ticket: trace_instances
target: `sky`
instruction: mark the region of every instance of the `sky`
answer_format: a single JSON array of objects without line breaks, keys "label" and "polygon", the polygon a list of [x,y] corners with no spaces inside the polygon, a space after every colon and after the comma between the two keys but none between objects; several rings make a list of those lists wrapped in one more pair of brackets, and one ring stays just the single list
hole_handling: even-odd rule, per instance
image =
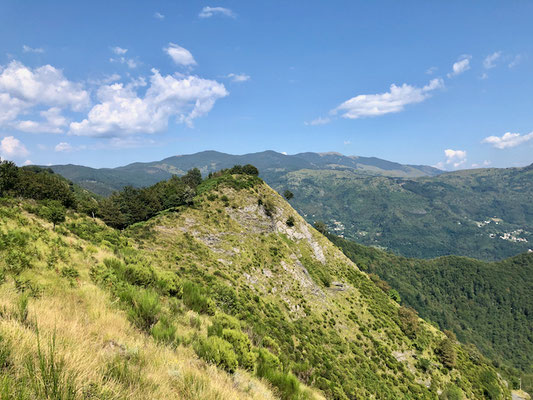
[{"label": "sky", "polygon": [[431,165],[446,170],[483,167],[513,167],[533,164],[533,1],[391,1],[196,1],[1,1],[0,6],[0,157],[22,164],[46,165],[71,163],[97,167],[113,167],[139,161],[154,161],[174,155],[213,150],[236,154],[273,150],[286,153],[335,151],[348,155],[373,156],[402,163]]}]

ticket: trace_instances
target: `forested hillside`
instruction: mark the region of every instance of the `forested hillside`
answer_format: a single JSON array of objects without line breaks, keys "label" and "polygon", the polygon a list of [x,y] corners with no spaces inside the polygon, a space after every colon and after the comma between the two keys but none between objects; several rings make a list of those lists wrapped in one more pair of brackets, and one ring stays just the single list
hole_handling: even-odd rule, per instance
[{"label": "forested hillside", "polygon": [[[450,256],[429,260],[423,260],[400,257],[380,250],[359,245],[334,235],[328,235],[329,239],[342,249],[344,253],[364,271],[375,276],[386,292],[396,291],[401,299],[401,304],[412,307],[425,319],[437,323],[440,329],[453,331],[462,343],[473,343],[484,354],[498,365],[512,367],[522,371],[524,383],[528,390],[533,390],[533,253],[529,252],[498,262],[488,263],[464,257]],[[518,377],[521,373],[509,371]]]},{"label": "forested hillside", "polygon": [[318,220],[325,222],[330,231],[362,244],[376,246],[409,257],[428,258],[454,254],[485,260],[498,260],[524,252],[533,247],[533,170],[529,168],[467,170],[442,174],[438,176],[413,179],[362,176],[351,172],[302,170],[288,173],[270,184],[280,192],[288,189],[295,194],[290,203],[311,223]]},{"label": "forested hillside", "polygon": [[[216,173],[207,179],[174,179],[144,191],[125,190],[110,200],[120,213],[118,230],[89,215],[102,213],[101,199],[94,211],[82,212],[76,195],[74,204],[66,205],[53,192],[46,196],[21,195],[16,178],[10,188],[3,186],[0,210],[0,394],[1,398],[101,399],[146,398],[224,399],[255,398],[309,399],[324,397],[334,399],[373,398],[386,399],[483,398],[498,399],[511,397],[505,383],[488,360],[423,321],[411,310],[397,304],[322,235],[313,229],[248,166]],[[176,194],[176,203],[160,212],[161,201],[166,190]],[[138,200],[148,195],[153,203],[150,213],[140,213]],[[65,207],[63,218],[50,217],[59,206]],[[4,164],[2,170],[20,172]],[[197,177],[193,170],[185,176]],[[67,183],[64,189],[74,191]]]}]

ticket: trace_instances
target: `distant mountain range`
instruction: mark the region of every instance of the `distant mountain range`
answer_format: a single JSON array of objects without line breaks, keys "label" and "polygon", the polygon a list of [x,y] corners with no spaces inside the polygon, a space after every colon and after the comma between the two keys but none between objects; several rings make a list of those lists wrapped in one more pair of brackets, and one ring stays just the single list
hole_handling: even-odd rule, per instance
[{"label": "distant mountain range", "polygon": [[102,168],[98,169],[71,164],[65,165],[56,165],[49,167],[55,172],[95,193],[106,196],[128,185],[136,187],[148,186],[169,178],[173,175],[182,175],[192,168],[199,168],[204,175],[224,168],[228,168],[238,164],[253,164],[259,169],[262,177],[268,182],[282,174],[303,169],[312,170],[333,170],[348,171],[366,175],[397,177],[406,177],[436,176],[444,171],[432,167],[423,165],[405,165],[373,157],[345,156],[341,154],[332,152],[324,153],[315,153],[309,152],[292,155],[287,155],[273,151],[268,151],[239,155],[234,155],[213,151],[205,151],[194,154],[174,156],[158,161],[143,163],[139,162],[116,168]]},{"label": "distant mountain range", "polygon": [[288,155],[270,151],[241,155],[233,155],[212,151],[206,151],[194,154],[170,157],[156,162],[130,164],[122,167],[97,169],[74,165],[55,165],[51,169],[94,193],[106,196],[128,185],[136,187],[148,186],[196,167],[204,174],[239,164],[253,164],[259,169],[261,177],[281,194],[289,188],[294,194],[291,204],[308,222],[323,221],[330,231],[362,244],[379,247],[409,257],[429,258],[447,255],[461,255],[489,261],[498,260],[524,252],[533,247],[533,166],[522,168],[491,168],[445,172],[429,166],[400,164],[372,157],[345,156],[337,153],[304,153]]}]

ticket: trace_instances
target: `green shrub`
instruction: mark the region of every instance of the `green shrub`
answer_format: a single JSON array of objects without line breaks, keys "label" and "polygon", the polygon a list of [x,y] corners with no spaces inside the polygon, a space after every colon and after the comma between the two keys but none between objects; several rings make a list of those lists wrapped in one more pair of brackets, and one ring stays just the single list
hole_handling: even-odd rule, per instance
[{"label": "green shrub", "polygon": [[165,315],[151,328],[151,333],[155,340],[160,342],[169,343],[173,343],[176,338],[176,328],[169,319]]},{"label": "green shrub", "polygon": [[61,271],[61,276],[68,278],[70,278],[75,279],[79,277],[79,272],[74,267],[66,266],[68,267],[64,267]]},{"label": "green shrub", "polygon": [[189,308],[199,313],[213,315],[215,310],[215,306],[213,301],[202,293],[201,287],[190,281],[183,282],[183,293],[182,298],[185,305]]},{"label": "green shrub", "polygon": [[237,356],[238,364],[243,368],[249,370],[253,370],[255,363],[255,355],[252,351],[252,345],[247,335],[242,332],[238,330],[232,329],[224,329],[222,333],[222,338],[231,344],[235,353]]},{"label": "green shrub", "polygon": [[182,297],[182,288],[181,283],[178,277],[174,272],[168,271],[162,271],[157,274],[157,286],[160,292],[164,295],[170,296]]},{"label": "green shrub", "polygon": [[148,331],[156,324],[159,319],[159,315],[161,308],[159,300],[159,295],[152,290],[138,289],[131,286],[127,286],[119,292],[119,298],[124,302],[129,305],[128,315],[131,321],[141,330]]},{"label": "green shrub", "polygon": [[290,215],[286,221],[286,225],[290,227],[293,227],[295,223],[295,219],[291,214],[291,217]]},{"label": "green shrub", "polygon": [[418,369],[419,369],[424,372],[426,372],[430,370],[431,364],[430,360],[425,358],[419,358],[416,365]]},{"label": "green shrub", "polygon": [[453,369],[456,365],[457,354],[453,344],[452,339],[446,338],[440,342],[436,349],[435,348],[435,353],[438,355],[439,359],[444,366],[449,369]]},{"label": "green shrub", "polygon": [[398,309],[399,325],[402,330],[406,335],[412,339],[416,338],[417,335],[420,330],[419,320],[418,319],[418,315],[414,309],[409,307],[403,307],[403,306]]},{"label": "green shrub", "polygon": [[144,287],[148,287],[154,282],[154,278],[152,270],[148,267],[142,265],[134,264],[127,264],[124,269],[124,276],[125,280],[134,285]]},{"label": "green shrub", "polygon": [[223,331],[225,329],[240,330],[240,323],[235,317],[222,313],[217,313],[212,319],[212,325],[208,327],[208,336],[217,336],[222,337]]},{"label": "green shrub", "polygon": [[463,400],[464,396],[462,390],[457,386],[453,384],[448,384],[446,388],[443,392],[439,397],[440,400]]},{"label": "green shrub", "polygon": [[206,361],[224,369],[232,374],[236,369],[238,364],[237,357],[232,348],[231,344],[217,336],[210,336],[210,337],[198,339],[195,344],[194,349],[198,356]]}]

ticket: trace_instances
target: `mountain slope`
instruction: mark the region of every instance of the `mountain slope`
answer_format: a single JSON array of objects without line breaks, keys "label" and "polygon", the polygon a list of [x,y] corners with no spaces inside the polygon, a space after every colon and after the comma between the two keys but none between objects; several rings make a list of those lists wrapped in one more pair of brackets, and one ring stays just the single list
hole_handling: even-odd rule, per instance
[{"label": "mountain slope", "polygon": [[[37,331],[47,339],[56,328],[58,351],[65,362],[63,385],[75,388],[75,399],[92,390],[95,398],[168,398],[172,395],[187,398],[269,398],[273,395],[284,399],[319,398],[321,392],[328,398],[433,399],[439,394],[463,393],[466,398],[509,398],[509,392],[488,361],[465,349],[408,310],[398,306],[322,235],[309,226],[280,196],[256,177],[218,175],[199,184],[193,204],[168,210],[145,222],[133,224],[123,231],[114,230],[93,219],[71,212],[65,224],[56,228],[24,210],[34,211],[36,207],[31,201],[4,200],[1,209],[1,264],[6,278],[0,288],[0,300],[4,306],[0,323],[2,346],[11,353],[3,367],[3,387],[23,388],[28,375],[23,362],[35,350]],[[28,319],[23,297],[30,296]],[[21,343],[14,339],[20,334],[27,338]]]},{"label": "mountain slope", "polygon": [[376,249],[365,247],[333,235],[327,236],[342,249],[347,256],[366,272],[376,274],[398,292],[402,299],[402,303],[415,308],[422,317],[435,322],[443,329],[449,329],[456,333],[459,340],[464,343],[474,343],[485,355],[493,360],[533,374],[533,299],[531,295],[533,288],[533,253],[526,253],[498,262],[489,263],[463,257],[450,256],[429,260],[407,259]]},{"label": "mountain slope", "polygon": [[310,222],[318,220],[324,221],[331,231],[366,245],[378,246],[409,257],[426,258],[452,254],[467,256],[485,260],[500,259],[518,254],[532,247],[533,233],[533,170],[525,168],[467,170],[414,179],[398,179],[386,177],[363,176],[346,171],[303,170],[286,173],[270,184],[281,192],[289,188],[295,195],[291,203]]},{"label": "mountain slope", "polygon": [[134,163],[122,167],[97,169],[73,165],[60,165],[50,166],[53,170],[80,185],[101,195],[107,195],[128,185],[136,187],[148,186],[169,178],[174,174],[181,176],[192,168],[199,168],[204,175],[226,168],[230,168],[236,165],[252,164],[260,170],[263,178],[269,181],[282,173],[304,169],[336,169],[356,171],[363,174],[410,177],[437,175],[443,171],[427,166],[406,166],[372,157],[343,156],[337,153],[304,153],[292,155],[286,155],[272,151],[267,151],[242,155],[233,155],[212,151],[205,151],[194,154],[169,157],[160,161],[144,163]]}]

